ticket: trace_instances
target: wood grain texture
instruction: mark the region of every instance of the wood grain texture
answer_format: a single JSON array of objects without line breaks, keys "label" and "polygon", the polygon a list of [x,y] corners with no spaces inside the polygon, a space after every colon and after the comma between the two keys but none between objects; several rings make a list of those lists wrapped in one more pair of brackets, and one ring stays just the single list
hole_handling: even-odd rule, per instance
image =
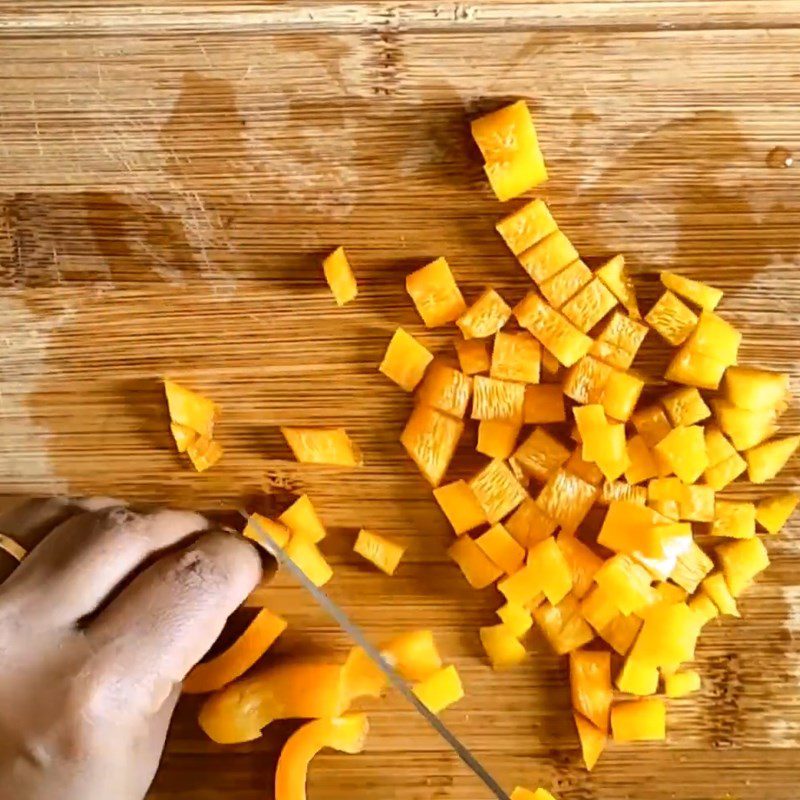
[{"label": "wood grain texture", "polygon": [[[443,554],[450,536],[423,483],[396,443],[411,402],[375,371],[394,326],[404,324],[434,349],[447,350],[452,331],[423,331],[402,288],[406,272],[436,255],[446,255],[470,298],[488,281],[516,299],[527,281],[492,229],[503,209],[490,195],[464,122],[468,116],[514,96],[530,99],[552,176],[544,191],[559,221],[590,263],[618,251],[626,252],[647,305],[658,293],[657,270],[669,267],[725,288],[724,314],[744,330],[743,361],[788,370],[798,388],[800,216],[797,168],[772,168],[776,146],[800,154],[800,39],[794,2],[296,3],[163,3],[72,2],[0,7],[0,210],[0,485],[5,491],[100,493],[216,511],[266,488],[278,508],[293,491],[309,491],[332,533],[323,547],[337,568],[331,592],[375,638],[416,626],[432,626],[464,677],[468,697],[445,718],[505,784],[546,785],[563,800],[720,800],[725,797],[793,800],[800,763],[799,526],[768,542],[774,566],[744,601],[745,620],[710,627],[699,648],[702,694],[670,704],[667,746],[613,747],[590,777],[580,768],[562,661],[537,643],[525,668],[495,676],[482,662],[476,628],[491,621],[498,595],[471,592]],[[323,755],[314,762],[309,795],[316,800],[484,798],[485,793],[399,699],[392,696],[372,709],[368,751],[358,756]],[[218,748],[197,731],[192,700],[179,712],[152,800],[253,800],[270,796],[271,769],[287,726],[246,747]],[[198,477],[172,451],[159,379],[166,374],[207,393],[224,406],[219,436],[228,453],[218,468]],[[366,453],[366,466],[355,473],[295,465],[275,426],[285,423],[346,425]],[[297,589],[282,580],[259,596],[292,623],[281,653],[311,646],[343,655],[348,643]],[[403,540],[410,547],[395,579],[378,576],[349,553],[355,532],[362,524]],[[347,246],[362,289],[357,303],[338,311],[321,279],[320,256],[340,242]],[[642,353],[642,367],[656,374],[666,353],[655,343]],[[773,486],[796,486],[800,470],[795,462]],[[466,474],[476,462],[465,442],[456,471]],[[790,432],[800,423],[796,406],[785,417]]]}]

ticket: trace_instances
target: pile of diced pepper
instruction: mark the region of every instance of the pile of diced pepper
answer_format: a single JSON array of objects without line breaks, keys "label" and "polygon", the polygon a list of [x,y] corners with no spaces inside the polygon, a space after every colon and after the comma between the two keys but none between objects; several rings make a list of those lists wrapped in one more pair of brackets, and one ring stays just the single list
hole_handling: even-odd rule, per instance
[{"label": "pile of diced pepper", "polygon": [[[796,493],[780,492],[754,503],[717,495],[743,475],[757,485],[774,479],[800,444],[800,436],[777,436],[780,418],[790,400],[788,374],[738,364],[741,334],[717,313],[722,291],[679,274],[661,272],[664,292],[643,318],[621,254],[591,270],[559,227],[545,201],[534,198],[498,221],[496,229],[533,283],[514,307],[489,287],[468,306],[444,257],[408,275],[405,286],[426,328],[455,325],[454,353],[435,355],[404,328],[395,330],[379,370],[416,400],[400,441],[427,481],[456,538],[447,552],[474,590],[496,589],[503,598],[496,623],[477,632],[494,669],[513,668],[526,660],[525,639],[535,624],[557,654],[567,656],[575,723],[586,767],[593,769],[611,736],[618,742],[663,740],[666,736],[666,698],[681,698],[700,689],[702,676],[689,666],[702,628],[720,616],[739,616],[737,599],[770,563],[760,531],[777,535],[799,502]],[[344,665],[294,662],[236,681],[276,639],[286,624],[264,608],[234,647],[190,676],[187,691],[214,692],[201,710],[200,724],[213,740],[227,744],[256,738],[273,718],[314,718],[289,740],[278,764],[277,800],[304,797],[307,762],[323,746],[355,753],[363,747],[368,725],[363,714],[343,714],[359,696],[379,697],[387,688],[385,678],[359,648],[353,648]],[[529,109],[522,100],[471,123],[495,196],[504,201],[521,196],[548,178]],[[443,666],[430,631],[414,631],[387,643],[381,651],[436,714],[464,695],[455,667]],[[264,530],[319,587],[333,576],[318,546],[326,532],[309,498],[303,495],[275,521],[257,515],[244,534],[260,542]],[[218,411],[207,399],[169,381],[165,382],[175,442],[200,470],[216,462],[222,450],[198,459],[192,451],[208,449]],[[298,462],[358,467],[362,453],[342,428],[281,428]],[[360,530],[353,549],[390,576],[405,552],[403,546],[371,530]],[[469,418],[477,423],[477,449],[488,461],[470,480],[445,481]],[[674,350],[663,381],[654,382],[632,368],[638,351],[651,331]],[[324,261],[324,273],[339,306],[357,297],[357,282],[343,248]],[[547,791],[516,788],[511,800],[553,800]]]}]

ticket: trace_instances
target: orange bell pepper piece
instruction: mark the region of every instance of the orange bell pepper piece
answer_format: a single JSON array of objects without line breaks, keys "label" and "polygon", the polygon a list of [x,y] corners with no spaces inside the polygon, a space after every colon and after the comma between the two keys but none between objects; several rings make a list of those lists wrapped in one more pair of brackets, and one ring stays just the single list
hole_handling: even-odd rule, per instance
[{"label": "orange bell pepper piece", "polygon": [[200,436],[209,439],[213,437],[214,424],[219,413],[219,407],[211,400],[170,380],[163,380],[170,418],[173,422],[191,429]]},{"label": "orange bell pepper piece", "polygon": [[207,662],[199,664],[192,669],[184,681],[182,689],[184,694],[197,694],[213,692],[222,688],[245,673],[270,648],[287,626],[287,622],[283,619],[265,608],[260,610],[244,632],[227,650]]},{"label": "orange bell pepper piece", "polygon": [[589,772],[593,769],[606,746],[607,742],[607,733],[597,727],[577,713],[573,714],[579,737],[583,759],[586,767]]},{"label": "orange bell pepper piece", "polygon": [[323,260],[323,269],[324,275],[338,306],[342,306],[356,298],[358,294],[357,283],[348,259],[343,247],[340,246]]},{"label": "orange bell pepper piece", "polygon": [[302,726],[288,739],[281,752],[277,765],[275,780],[275,800],[306,800],[306,782],[309,765],[314,756],[326,747],[350,754],[361,752],[364,748],[369,728],[366,714],[351,714],[345,716],[327,719],[317,719]]},{"label": "orange bell pepper piece", "polygon": [[281,427],[281,431],[298,462],[353,467],[363,465],[363,458],[360,450],[352,441],[344,429],[340,428],[305,428]]},{"label": "orange bell pepper piece", "polygon": [[379,371],[407,392],[413,391],[422,379],[428,366],[433,360],[433,354],[424,346],[402,328],[398,327],[392,337],[379,367]]},{"label": "orange bell pepper piece", "polygon": [[511,309],[494,289],[488,288],[480,296],[455,322],[466,340],[477,338],[481,339],[493,336],[506,324],[511,315]]},{"label": "orange bell pepper piece", "polygon": [[614,741],[619,742],[646,741],[657,741],[666,739],[666,708],[663,700],[659,698],[648,698],[640,700],[620,703],[613,706],[611,713],[611,724]]},{"label": "orange bell pepper piece", "polygon": [[608,731],[610,709],[613,696],[611,677],[611,654],[606,651],[594,651],[579,649],[570,653],[570,683],[573,708],[585,717],[602,732]]}]

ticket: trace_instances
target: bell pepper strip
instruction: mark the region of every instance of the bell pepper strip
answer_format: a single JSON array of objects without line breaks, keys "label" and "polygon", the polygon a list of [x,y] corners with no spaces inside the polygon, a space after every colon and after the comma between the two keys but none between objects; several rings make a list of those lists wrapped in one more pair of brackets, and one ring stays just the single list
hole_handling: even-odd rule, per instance
[{"label": "bell pepper strip", "polygon": [[293,536],[285,546],[284,552],[309,579],[315,586],[320,587],[326,584],[333,577],[333,572],[323,555],[312,541],[305,539],[301,536]]},{"label": "bell pepper strip", "polygon": [[199,436],[208,439],[213,439],[214,425],[219,413],[219,407],[211,400],[173,381],[164,379],[164,387],[171,421],[195,431]]},{"label": "bell pepper strip", "polygon": [[491,626],[481,627],[479,631],[480,640],[493,669],[497,671],[508,669],[520,664],[525,658],[527,654],[525,649],[512,629],[504,623]]},{"label": "bell pepper strip", "polygon": [[522,605],[510,602],[507,602],[495,612],[501,621],[516,638],[520,639],[529,631],[533,624],[533,618],[529,609]]},{"label": "bell pepper strip", "polygon": [[495,458],[469,480],[468,484],[486,515],[489,523],[494,524],[498,522],[516,509],[528,495],[505,462]]},{"label": "bell pepper strip", "polygon": [[464,374],[471,376],[489,371],[491,361],[486,341],[477,339],[470,339],[468,340],[457,338],[455,342],[455,347],[460,367]]},{"label": "bell pepper strip", "polygon": [[433,354],[424,346],[402,328],[398,327],[394,333],[378,370],[406,392],[412,392],[422,380],[426,370],[433,359]]},{"label": "bell pepper strip", "polygon": [[439,258],[408,275],[406,279],[406,289],[425,325],[430,328],[439,327],[456,320],[466,311],[467,307],[447,261],[443,258]]},{"label": "bell pepper strip", "polygon": [[478,427],[478,439],[476,447],[476,451],[489,457],[503,460],[509,458],[514,451],[521,427],[520,422],[500,420],[480,420]]},{"label": "bell pepper strip", "polygon": [[320,464],[348,467],[363,466],[363,459],[360,449],[352,441],[343,428],[308,428],[280,427],[281,432],[299,463]]},{"label": "bell pepper strip", "polygon": [[570,450],[554,437],[543,427],[537,426],[514,453],[514,458],[526,473],[537,480],[544,482],[570,458]]},{"label": "bell pepper strip", "polygon": [[339,716],[348,708],[350,698],[345,685],[342,665],[302,660],[277,664],[249,677],[237,680],[211,695],[202,706],[199,715],[200,726],[211,739],[220,744],[231,744],[249,741],[259,738],[264,727],[279,719],[306,718],[313,719]]},{"label": "bell pepper strip", "polygon": [[350,714],[339,717],[313,720],[302,726],[287,740],[278,759],[275,777],[275,800],[306,800],[306,782],[309,765],[314,756],[326,747],[349,754],[360,753],[364,748],[369,728],[366,714]]},{"label": "bell pepper strip", "polygon": [[438,670],[424,680],[412,686],[412,690],[419,700],[427,706],[432,713],[437,714],[464,697],[464,691],[460,678],[456,669],[452,664]]},{"label": "bell pepper strip", "polygon": [[315,544],[319,542],[326,537],[326,531],[308,495],[304,494],[295,500],[277,519],[291,531],[292,535],[302,536]]},{"label": "bell pepper strip", "polygon": [[216,464],[221,458],[223,454],[223,448],[215,441],[202,436],[200,436],[187,445],[186,452],[197,472],[203,472]]},{"label": "bell pepper strip", "polygon": [[573,716],[578,734],[582,755],[587,771],[592,771],[607,744],[608,737],[606,732],[597,727],[578,713],[574,713]]},{"label": "bell pepper strip", "polygon": [[557,230],[557,225],[545,201],[538,199],[529,202],[516,211],[501,219],[495,226],[498,233],[514,255],[519,255],[533,246],[550,234]]},{"label": "bell pepper strip", "polygon": [[393,575],[405,551],[404,547],[386,537],[362,528],[358,535],[353,550],[388,575]]},{"label": "bell pepper strip", "polygon": [[325,278],[338,306],[343,306],[357,297],[358,293],[357,283],[348,259],[343,247],[340,246],[323,260],[323,270]]},{"label": "bell pepper strip", "polygon": [[507,323],[511,316],[511,309],[505,302],[498,292],[488,287],[479,297],[455,322],[460,329],[465,340],[487,338],[493,336]]},{"label": "bell pepper strip", "polygon": [[680,671],[664,676],[665,693],[668,698],[681,698],[700,690],[701,686],[701,677],[698,671],[689,669],[691,670]]},{"label": "bell pepper strip", "polygon": [[198,436],[197,432],[187,426],[174,422],[170,422],[170,430],[176,444],[176,447],[179,453],[185,453],[189,447],[197,440]]},{"label": "bell pepper strip", "polygon": [[464,428],[463,421],[424,405],[417,405],[412,412],[401,436],[401,443],[429,483],[435,487],[440,484],[448,468]]},{"label": "bell pepper strip", "polygon": [[433,494],[436,501],[447,518],[456,535],[461,535],[487,522],[486,515],[466,481],[458,480],[452,483],[435,488]]},{"label": "bell pepper strip", "polygon": [[800,445],[800,434],[779,439],[774,439],[763,443],[746,451],[745,456],[750,481],[758,485],[774,478],[785,465]]},{"label": "bell pepper strip", "polygon": [[418,390],[417,397],[418,401],[424,404],[455,417],[463,418],[472,393],[472,379],[461,372],[435,359],[428,369]]},{"label": "bell pepper strip", "polygon": [[526,555],[525,550],[511,535],[501,523],[496,523],[474,541],[478,546],[497,567],[507,574],[512,574],[522,567]]},{"label": "bell pepper strip", "polygon": [[723,383],[723,390],[728,401],[740,409],[753,410],[762,410],[766,409],[780,410],[789,393],[789,374],[749,367],[730,366],[726,371]]},{"label": "bell pepper strip", "polygon": [[564,402],[564,396],[560,386],[553,384],[526,385],[525,390],[523,410],[523,423],[528,424],[541,424],[562,422],[566,421],[566,412]]},{"label": "bell pepper strip", "polygon": [[779,533],[797,506],[800,501],[800,495],[788,492],[761,499],[756,506],[756,522],[768,532],[773,535]]},{"label": "bell pepper strip", "polygon": [[210,660],[194,667],[183,681],[182,690],[184,694],[202,694],[217,691],[238,678],[254,665],[274,643],[287,626],[287,622],[264,607],[258,613],[238,639],[227,650]]},{"label": "bell pepper strip", "polygon": [[661,296],[645,317],[645,321],[664,339],[672,346],[678,346],[687,340],[698,323],[698,318],[690,308],[671,292],[667,290]]},{"label": "bell pepper strip", "polygon": [[616,703],[611,710],[611,723],[612,735],[615,742],[656,741],[662,741],[666,739],[666,709],[663,700],[659,698],[648,698],[639,700]]},{"label": "bell pepper strip", "polygon": [[682,297],[692,303],[706,310],[713,311],[724,296],[722,291],[706,284],[677,274],[669,271],[661,271],[660,276],[661,281],[665,288]]},{"label": "bell pepper strip", "polygon": [[479,590],[488,587],[502,576],[503,572],[498,566],[494,564],[473,539],[466,535],[459,538],[448,548],[447,554],[460,568],[471,587]]},{"label": "bell pepper strip", "polygon": [[242,534],[247,538],[259,544],[269,551],[269,547],[263,540],[261,529],[263,529],[281,548],[285,548],[291,537],[291,531],[283,524],[276,522],[257,513],[253,513]]},{"label": "bell pepper strip", "polygon": [[494,338],[490,371],[490,377],[497,379],[530,384],[538,384],[540,379],[541,357],[541,344],[528,332],[512,333],[498,331]]},{"label": "bell pepper strip", "polygon": [[571,652],[569,661],[571,698],[573,708],[604,733],[608,731],[610,709],[613,697],[613,690],[611,682],[611,654],[607,651],[602,651],[578,649]]},{"label": "bell pepper strip", "polygon": [[520,423],[522,421],[525,398],[525,385],[480,375],[476,375],[473,380],[473,388],[474,392],[471,415],[472,419],[483,420],[500,420]]}]

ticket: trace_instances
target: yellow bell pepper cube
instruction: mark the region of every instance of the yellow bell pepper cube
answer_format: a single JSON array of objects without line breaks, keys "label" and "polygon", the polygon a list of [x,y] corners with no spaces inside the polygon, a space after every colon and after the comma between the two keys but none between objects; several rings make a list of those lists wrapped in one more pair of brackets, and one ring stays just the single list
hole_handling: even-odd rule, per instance
[{"label": "yellow bell pepper cube", "polygon": [[597,538],[597,543],[617,553],[633,554],[639,552],[651,557],[663,557],[662,537],[655,535],[655,529],[660,523],[659,516],[651,509],[641,504],[623,500],[616,500],[611,502]]},{"label": "yellow bell pepper cube", "polygon": [[698,322],[686,344],[689,350],[712,357],[728,366],[737,364],[739,347],[742,339],[742,334],[726,321],[712,311],[702,310]]},{"label": "yellow bell pepper cube", "polygon": [[524,152],[507,161],[496,161],[485,164],[484,169],[495,196],[502,202],[516,198],[535,186],[547,180],[547,173],[542,153],[538,149]]},{"label": "yellow bell pepper cube", "polygon": [[600,756],[607,745],[608,734],[598,728],[579,714],[575,712],[573,715],[580,742],[582,757],[587,770],[591,772],[598,761]]},{"label": "yellow bell pepper cube", "polygon": [[485,341],[476,339],[465,340],[458,337],[455,342],[455,347],[460,367],[463,373],[470,376],[489,371],[490,365],[490,359],[489,350]]},{"label": "yellow bell pepper cube", "polygon": [[572,594],[578,599],[583,598],[593,586],[594,576],[603,563],[603,559],[573,535],[561,534],[555,539],[569,566],[572,578]]},{"label": "yellow bell pepper cube", "polygon": [[599,404],[603,388],[608,381],[613,371],[613,367],[587,354],[567,370],[563,383],[563,394],[581,404]]},{"label": "yellow bell pepper cube", "polygon": [[785,400],[789,392],[789,377],[787,373],[783,373],[755,368],[731,366],[726,372],[723,384],[723,389],[727,400],[740,409],[752,410],[775,409]]},{"label": "yellow bell pepper cube", "polygon": [[696,387],[685,387],[674,390],[661,398],[661,402],[665,409],[670,421],[673,426],[689,426],[699,422],[711,416],[711,410],[706,404]]},{"label": "yellow bell pepper cube", "polygon": [[500,220],[496,225],[496,229],[514,255],[518,255],[532,247],[550,234],[557,230],[557,225],[546,203],[540,198],[527,203],[519,209]]},{"label": "yellow bell pepper cube", "polygon": [[529,609],[516,603],[507,602],[496,611],[497,615],[505,626],[509,629],[516,638],[520,639],[529,631],[533,624],[533,618]]},{"label": "yellow bell pepper cube", "polygon": [[659,276],[664,287],[705,310],[712,311],[716,308],[723,296],[723,292],[707,284],[667,271],[662,271]]},{"label": "yellow bell pepper cube", "polygon": [[732,596],[737,597],[752,584],[755,578],[768,567],[770,562],[767,551],[761,539],[755,537],[728,543],[718,546],[716,550],[726,582]]},{"label": "yellow bell pepper cube", "polygon": [[473,399],[471,415],[472,419],[485,420],[499,420],[517,422],[521,422],[523,413],[525,398],[525,386],[516,382],[504,381],[481,375],[476,375],[473,379]]},{"label": "yellow bell pepper cube", "polygon": [[636,484],[641,483],[657,476],[659,471],[657,462],[653,452],[639,433],[627,440],[626,448],[629,464],[624,474],[626,481],[630,484]]},{"label": "yellow bell pepper cube", "polygon": [[674,428],[654,447],[654,451],[668,464],[671,469],[684,483],[689,484],[693,483],[701,476],[708,465],[708,457],[705,445],[704,431],[701,426],[693,425]]},{"label": "yellow bell pepper cube", "polygon": [[433,490],[434,497],[450,523],[456,535],[461,535],[483,524],[487,521],[486,515],[474,494],[466,482],[461,479]]},{"label": "yellow bell pepper cube", "polygon": [[476,447],[477,452],[496,459],[508,459],[514,451],[521,427],[520,423],[512,421],[496,420],[480,420],[478,428],[478,439]]},{"label": "yellow bell pepper cube", "polygon": [[662,603],[656,604],[646,612],[642,628],[629,657],[642,664],[659,667],[677,664],[693,660],[701,626],[697,617],[685,602],[675,603]]},{"label": "yellow bell pepper cube", "polygon": [[716,491],[722,490],[746,470],[747,463],[716,426],[707,426],[705,433],[706,446],[709,459],[709,464],[704,473],[704,477],[707,484]]},{"label": "yellow bell pepper cube", "polygon": [[187,426],[174,422],[170,422],[170,430],[179,453],[185,453],[189,447],[197,440],[199,436],[197,432]]},{"label": "yellow bell pepper cube", "polygon": [[466,304],[460,291],[447,261],[443,258],[439,258],[407,276],[406,281],[406,289],[425,325],[430,328],[438,327],[457,320],[466,309]]},{"label": "yellow bell pepper cube", "polygon": [[401,443],[429,483],[435,487],[441,483],[455,451],[464,428],[463,422],[435,409],[420,404],[415,407],[401,436]]},{"label": "yellow bell pepper cube", "polygon": [[557,358],[545,347],[543,347],[542,356],[542,371],[543,375],[549,377],[552,381],[557,379],[561,369],[561,365]]},{"label": "yellow bell pepper cube", "polygon": [[703,592],[714,602],[722,615],[729,615],[737,618],[741,616],[734,598],[731,593],[724,576],[723,572],[715,572],[703,580],[701,584]]},{"label": "yellow bell pepper cube", "polygon": [[526,473],[540,481],[545,481],[569,459],[570,451],[543,427],[536,427],[528,437],[517,449],[514,453],[514,458]]},{"label": "yellow bell pepper cube", "polygon": [[572,595],[567,595],[560,603],[554,606],[547,600],[534,610],[534,619],[556,654],[565,655],[589,643],[595,637],[592,629],[578,612],[578,603]]},{"label": "yellow bell pepper cube", "polygon": [[490,371],[490,377],[497,379],[533,384],[539,383],[541,358],[541,344],[527,332],[517,333],[508,333],[500,331],[495,335]]},{"label": "yellow bell pepper cube", "polygon": [[576,293],[561,309],[561,313],[581,331],[587,333],[599,323],[617,304],[617,299],[599,278],[595,277],[585,286]]},{"label": "yellow bell pepper cube", "polygon": [[538,145],[535,127],[528,106],[524,100],[519,100],[475,119],[470,123],[472,135],[486,162],[509,160],[518,154]]},{"label": "yellow bell pepper cube", "polygon": [[165,379],[163,383],[168,406],[168,410],[171,421],[192,430],[200,437],[208,439],[213,439],[214,425],[219,415],[219,407],[211,400],[173,381]]},{"label": "yellow bell pepper cube", "polygon": [[785,465],[800,445],[800,435],[796,435],[779,439],[773,439],[750,449],[745,452],[745,459],[747,463],[749,480],[757,484],[763,483],[775,477]]},{"label": "yellow bell pepper cube", "polygon": [[447,551],[447,555],[458,565],[471,587],[479,590],[487,587],[496,581],[503,575],[502,570],[493,563],[473,539],[466,535],[458,538]]},{"label": "yellow bell pepper cube", "polygon": [[578,252],[565,234],[557,229],[533,246],[521,253],[517,257],[520,263],[528,274],[536,283],[540,284],[557,274],[579,258]]},{"label": "yellow bell pepper cube", "polygon": [[358,293],[357,283],[348,259],[343,247],[340,246],[323,260],[323,269],[324,275],[338,306],[343,306],[357,297]]},{"label": "yellow bell pepper cube", "polygon": [[617,614],[605,627],[599,634],[620,656],[626,656],[635,642],[643,623],[640,617],[633,614],[629,615]]},{"label": "yellow bell pepper cube", "polygon": [[553,605],[559,604],[573,587],[572,573],[569,563],[556,541],[552,536],[532,546],[528,553],[527,564],[536,568],[539,573],[538,588]]},{"label": "yellow bell pepper cube", "polygon": [[407,392],[413,391],[422,379],[428,366],[433,359],[433,354],[402,328],[397,328],[388,346],[383,359],[379,367],[379,371]]},{"label": "yellow bell pepper cube", "polygon": [[618,369],[623,370],[630,368],[649,330],[647,326],[617,310],[612,315],[597,336],[590,350],[591,355]]},{"label": "yellow bell pepper cube", "polygon": [[433,633],[429,630],[413,630],[395,637],[380,646],[380,650],[382,655],[396,670],[405,679],[411,681],[421,681],[426,679],[442,668],[442,661],[434,640]]},{"label": "yellow bell pepper cube", "polygon": [[501,523],[497,523],[476,539],[476,543],[492,562],[498,566],[504,573],[511,575],[521,568],[525,560],[525,551],[508,532]]},{"label": "yellow bell pepper cube", "polygon": [[665,375],[665,380],[715,391],[719,386],[728,365],[723,361],[710,355],[689,349],[688,343],[677,351],[667,368]]},{"label": "yellow bell pepper cube", "polygon": [[532,498],[527,497],[505,523],[506,528],[520,545],[527,548],[553,534],[559,525],[550,518]]},{"label": "yellow bell pepper cube", "polygon": [[582,445],[579,445],[572,453],[569,460],[565,463],[564,467],[566,471],[579,477],[586,483],[596,486],[600,485],[604,482],[604,477],[597,465],[592,462],[584,460],[582,456]]},{"label": "yellow bell pepper cube", "polygon": [[665,412],[660,406],[652,405],[638,410],[631,415],[631,421],[638,434],[642,437],[647,445],[651,449],[669,434],[672,429]]},{"label": "yellow bell pepper cube", "polygon": [[187,446],[186,452],[197,472],[203,472],[216,464],[221,458],[223,454],[223,450],[219,443],[200,435]]},{"label": "yellow bell pepper cube", "polygon": [[533,792],[522,787],[516,787],[511,795],[510,800],[556,800],[551,793],[541,788],[540,788]]},{"label": "yellow bell pepper cube", "polygon": [[777,414],[774,409],[748,410],[739,408],[726,399],[716,398],[711,401],[717,423],[722,432],[729,437],[737,451],[741,451],[755,446],[776,433],[778,429],[777,421]]},{"label": "yellow bell pepper cube", "polygon": [[386,537],[362,528],[358,535],[353,550],[388,575],[393,575],[405,551],[404,547]]},{"label": "yellow bell pepper cube", "polygon": [[421,403],[444,412],[455,417],[464,417],[472,392],[472,379],[461,372],[435,359],[428,369],[416,396]]},{"label": "yellow bell pepper cube", "polygon": [[615,602],[606,590],[596,584],[585,596],[581,601],[579,611],[582,616],[599,635],[607,627],[620,613]]},{"label": "yellow bell pepper cube", "polygon": [[634,285],[626,269],[624,256],[616,255],[596,270],[597,276],[614,295],[619,302],[623,305],[633,319],[641,319]]},{"label": "yellow bell pepper cube", "polygon": [[750,502],[733,501],[720,499],[716,502],[714,518],[710,531],[711,535],[740,539],[751,538],[755,536],[756,509],[754,503]]},{"label": "yellow bell pepper cube", "polygon": [[450,665],[437,671],[423,681],[416,684],[412,687],[414,693],[433,713],[438,714],[464,697],[464,692],[462,683],[455,666]]},{"label": "yellow bell pepper cube", "polygon": [[611,721],[612,735],[615,742],[654,741],[662,741],[666,739],[666,710],[664,702],[659,698],[647,698],[641,700],[621,702],[614,705],[611,711]]},{"label": "yellow bell pepper cube", "polygon": [[542,294],[548,302],[556,309],[560,308],[583,288],[592,281],[593,275],[590,269],[580,259],[573,262],[549,278],[541,282],[539,287]]},{"label": "yellow bell pepper cube", "polygon": [[641,662],[632,655],[629,654],[616,680],[617,688],[622,692],[633,695],[642,696],[649,696],[655,694],[658,688],[659,674],[658,669],[650,664]]},{"label": "yellow bell pepper cube", "polygon": [[694,592],[703,580],[714,568],[713,562],[705,552],[696,542],[692,541],[689,548],[685,552],[680,554],[670,576],[671,580],[687,592]]},{"label": "yellow bell pepper cube", "polygon": [[713,600],[703,590],[688,600],[688,606],[695,614],[702,625],[706,625],[709,621],[718,617],[720,612]]},{"label": "yellow bell pepper cube", "polygon": [[488,521],[492,524],[498,522],[517,508],[528,495],[505,462],[495,459],[490,462],[468,482],[479,504],[486,514]]},{"label": "yellow bell pepper cube", "polygon": [[771,534],[777,534],[785,524],[800,501],[800,495],[789,492],[765,498],[758,503],[756,509],[756,522]]},{"label": "yellow bell pepper cube", "polygon": [[334,466],[355,467],[363,465],[363,458],[360,449],[350,438],[344,428],[298,428],[285,426],[280,428],[282,434],[298,462],[330,465]]},{"label": "yellow bell pepper cube", "polygon": [[505,302],[498,292],[491,288],[487,288],[479,297],[455,322],[466,340],[477,338],[486,338],[494,335],[504,326],[511,316],[511,309]]},{"label": "yellow bell pepper cube", "polygon": [[285,548],[291,538],[292,532],[283,524],[272,520],[258,513],[253,513],[250,518],[243,532],[243,536],[259,544],[266,549],[271,552],[270,544],[265,539],[263,532],[282,548]]},{"label": "yellow bell pepper cube", "polygon": [[325,585],[333,576],[333,571],[315,544],[301,536],[293,536],[286,545],[284,549],[285,554],[300,568],[314,585],[318,587]]},{"label": "yellow bell pepper cube", "polygon": [[316,544],[326,537],[326,531],[308,495],[304,494],[291,504],[279,517],[279,521],[289,529],[293,535],[303,536]]},{"label": "yellow bell pepper cube", "polygon": [[591,404],[582,406],[574,406],[573,412],[582,445],[582,456],[585,460],[594,462],[603,457],[607,439],[606,430],[609,426],[604,410],[600,404]]},{"label": "yellow bell pepper cube", "polygon": [[671,291],[665,291],[645,317],[645,321],[671,345],[677,346],[686,341],[698,322],[697,316],[677,297]]},{"label": "yellow bell pepper cube", "polygon": [[649,604],[652,596],[651,578],[646,569],[633,561],[628,555],[620,554],[608,559],[595,575],[595,582],[613,602],[617,610],[623,614],[630,614],[635,613]]},{"label": "yellow bell pepper cube", "polygon": [[681,698],[700,690],[701,686],[701,678],[699,673],[695,670],[686,670],[670,674],[664,677],[665,691],[666,696],[670,698]]},{"label": "yellow bell pepper cube", "polygon": [[494,670],[502,670],[511,668],[521,663],[527,655],[525,648],[511,629],[502,623],[493,626],[481,627],[479,632],[482,645]]},{"label": "yellow bell pepper cube", "polygon": [[683,496],[679,505],[680,519],[695,522],[713,522],[715,511],[715,494],[712,487],[704,485],[684,486]]},{"label": "yellow bell pepper cube", "polygon": [[566,367],[571,366],[588,353],[593,341],[578,329],[557,311],[550,306],[535,292],[531,292],[514,308],[514,313],[520,325],[534,335],[548,351],[558,359],[559,363]]},{"label": "yellow bell pepper cube", "polygon": [[614,369],[601,390],[599,400],[609,417],[616,420],[627,421],[632,415],[644,388],[644,381],[638,376],[630,372],[625,372]]},{"label": "yellow bell pepper cube", "polygon": [[569,666],[571,698],[573,708],[600,730],[604,732],[608,730],[610,709],[613,698],[613,690],[611,680],[611,654],[607,651],[577,649],[570,653]]},{"label": "yellow bell pepper cube", "polygon": [[575,532],[592,507],[598,492],[597,487],[562,468],[552,474],[536,498],[536,502],[548,518],[554,520],[565,534],[570,534]]},{"label": "yellow bell pepper cube", "polygon": [[541,592],[541,577],[537,566],[529,562],[515,573],[499,581],[497,588],[506,599],[508,603],[527,607]]},{"label": "yellow bell pepper cube", "polygon": [[609,506],[612,502],[619,501],[627,501],[642,506],[647,505],[647,491],[645,487],[632,485],[624,481],[605,481],[601,487],[601,493],[597,500],[598,506]]},{"label": "yellow bell pepper cube", "polygon": [[563,393],[560,386],[553,384],[526,385],[525,390],[523,410],[523,423],[528,424],[539,424],[563,422],[566,420],[566,413]]}]

